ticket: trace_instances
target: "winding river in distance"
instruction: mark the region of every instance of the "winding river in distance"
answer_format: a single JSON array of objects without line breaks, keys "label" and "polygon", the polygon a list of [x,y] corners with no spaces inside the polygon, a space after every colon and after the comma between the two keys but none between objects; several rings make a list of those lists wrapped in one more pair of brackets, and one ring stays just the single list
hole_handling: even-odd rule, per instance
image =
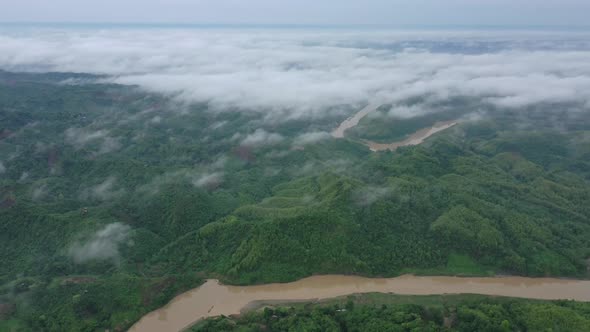
[{"label": "winding river in distance", "polygon": [[[398,148],[404,146],[418,145],[424,142],[428,138],[433,135],[456,125],[459,121],[446,121],[444,122],[436,122],[433,126],[421,129],[413,133],[407,138],[403,140],[390,143],[379,143],[367,140],[362,140],[362,143],[369,147],[372,152],[389,150],[390,151],[394,151]],[[354,127],[366,116],[380,107],[383,104],[375,103],[371,103],[352,116],[343,121],[331,134],[333,138],[344,138],[347,130]]]}]

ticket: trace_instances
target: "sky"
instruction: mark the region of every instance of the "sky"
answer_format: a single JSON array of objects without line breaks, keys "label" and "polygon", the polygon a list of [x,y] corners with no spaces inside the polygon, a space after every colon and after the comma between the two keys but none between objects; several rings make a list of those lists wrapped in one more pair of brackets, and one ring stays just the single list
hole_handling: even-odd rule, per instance
[{"label": "sky", "polygon": [[0,22],[66,22],[89,23],[179,23],[202,24],[291,24],[314,25],[344,25],[355,24],[453,26],[461,25],[524,26],[587,26],[590,9],[590,1],[586,0],[100,0],[0,0]]}]

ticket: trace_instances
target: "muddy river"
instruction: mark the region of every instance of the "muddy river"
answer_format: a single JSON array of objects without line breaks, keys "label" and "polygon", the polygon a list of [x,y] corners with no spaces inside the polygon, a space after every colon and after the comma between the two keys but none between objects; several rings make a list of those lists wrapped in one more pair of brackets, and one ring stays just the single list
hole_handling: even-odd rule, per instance
[{"label": "muddy river", "polygon": [[351,117],[342,122],[337,129],[332,132],[332,136],[335,138],[344,138],[345,134],[345,131],[358,125],[359,121],[367,115],[372,112],[376,110],[382,104],[375,103],[368,105],[364,108]]},{"label": "muddy river", "polygon": [[178,296],[166,306],[146,315],[129,330],[139,332],[181,331],[201,319],[212,316],[237,314],[250,303],[255,301],[298,300],[311,300],[331,298],[357,293],[379,292],[412,295],[452,294],[466,293],[518,297],[536,299],[569,299],[590,302],[590,280],[577,280],[542,278],[506,277],[479,278],[443,277],[421,277],[409,275],[386,279],[376,279],[352,276],[327,275],[329,276],[314,276],[290,283],[249,286],[229,286],[220,284],[217,280],[209,280],[201,286]]},{"label": "muddy river", "polygon": [[[367,140],[361,141],[374,152],[387,150],[394,151],[398,148],[404,146],[418,145],[431,136],[439,132],[447,129],[457,124],[457,121],[448,121],[444,122],[436,122],[433,126],[416,131],[405,140],[391,143],[379,143]],[[361,110],[341,123],[338,128],[331,133],[334,138],[344,138],[346,130],[355,127],[360,121],[363,118],[381,106],[379,103],[371,103]]]},{"label": "muddy river", "polygon": [[405,140],[391,143],[378,143],[370,141],[365,140],[364,142],[373,152],[387,150],[394,151],[398,148],[404,146],[418,145],[422,143],[429,137],[439,132],[447,129],[457,124],[457,121],[449,121],[447,122],[439,122],[434,124],[434,126],[417,131]]}]

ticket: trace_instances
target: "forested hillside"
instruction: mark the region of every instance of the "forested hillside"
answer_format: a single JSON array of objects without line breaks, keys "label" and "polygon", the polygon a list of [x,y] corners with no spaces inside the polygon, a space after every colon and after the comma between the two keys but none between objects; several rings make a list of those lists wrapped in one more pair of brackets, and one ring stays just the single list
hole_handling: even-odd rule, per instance
[{"label": "forested hillside", "polygon": [[[99,77],[81,74],[20,74],[0,72],[0,330],[93,331],[99,329],[125,330],[143,314],[167,302],[174,294],[198,285],[205,277],[217,277],[229,283],[246,284],[295,280],[313,274],[334,273],[387,276],[409,273],[466,275],[509,274],[587,278],[590,258],[590,111],[582,104],[540,104],[517,111],[494,107],[480,100],[452,99],[432,106],[441,110],[411,118],[387,118],[385,113],[364,118],[348,139],[333,139],[328,133],[355,110],[344,106],[319,119],[269,119],[256,110],[210,109],[207,105],[182,103],[171,97],[143,92],[136,87],[102,83]],[[417,146],[403,147],[394,152],[372,152],[359,141],[365,139],[387,142],[403,138],[417,130],[448,119],[460,119],[460,123]],[[406,315],[422,316],[422,308],[411,307]],[[367,309],[367,316],[383,309]],[[333,310],[320,315],[338,316]]]}]

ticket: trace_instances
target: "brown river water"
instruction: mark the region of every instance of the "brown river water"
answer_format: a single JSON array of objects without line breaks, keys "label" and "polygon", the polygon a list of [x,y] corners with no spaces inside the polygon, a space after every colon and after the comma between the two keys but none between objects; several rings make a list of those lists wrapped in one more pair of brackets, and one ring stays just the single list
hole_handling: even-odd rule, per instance
[{"label": "brown river water", "polygon": [[370,141],[363,141],[373,152],[387,150],[394,151],[398,148],[404,146],[418,145],[422,143],[429,137],[439,132],[447,129],[457,124],[457,121],[449,121],[447,122],[438,122],[434,124],[434,126],[417,131],[405,140],[391,143],[378,143]]},{"label": "brown river water", "polygon": [[353,276],[328,275],[324,276],[314,276],[290,283],[247,286],[234,286],[222,285],[216,280],[208,280],[201,286],[178,296],[165,306],[146,315],[129,330],[135,332],[181,331],[201,319],[215,316],[237,314],[250,303],[257,301],[266,301],[319,300],[352,294],[376,292],[409,295],[458,294],[464,293],[552,300],[559,299],[567,299],[590,302],[590,280],[578,280],[543,278],[507,277],[474,278],[452,277],[429,277],[406,275],[395,278],[368,278]]},{"label": "brown river water", "polygon": [[342,122],[337,129],[332,132],[332,136],[335,138],[344,138],[345,134],[345,131],[358,125],[359,121],[367,115],[372,112],[376,110],[381,104],[374,103],[368,105],[364,108],[351,117]]},{"label": "brown river water", "polygon": [[[391,143],[379,143],[367,140],[363,140],[363,143],[369,147],[371,151],[375,152],[387,150],[394,151],[398,148],[403,146],[418,145],[424,142],[429,137],[439,132],[447,129],[457,124],[457,121],[447,121],[445,122],[437,122],[431,127],[425,128],[417,131],[405,140]],[[346,130],[355,127],[359,123],[361,119],[377,109],[382,104],[374,103],[368,105],[355,114],[344,121],[332,133],[333,138],[344,138]]]}]

